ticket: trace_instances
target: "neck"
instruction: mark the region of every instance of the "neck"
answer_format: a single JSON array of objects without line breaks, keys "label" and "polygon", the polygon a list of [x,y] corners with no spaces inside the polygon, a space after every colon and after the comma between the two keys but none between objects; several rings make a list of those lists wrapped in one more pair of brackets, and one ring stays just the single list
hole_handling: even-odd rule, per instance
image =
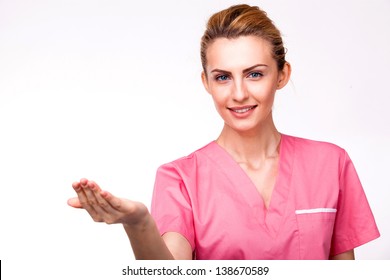
[{"label": "neck", "polygon": [[268,125],[265,125],[256,129],[255,131],[247,132],[241,132],[233,129],[225,124],[221,133],[216,142],[222,147],[239,163],[248,163],[252,165],[257,165],[267,159],[278,157],[279,153],[279,147],[281,135],[277,130],[273,122]]}]

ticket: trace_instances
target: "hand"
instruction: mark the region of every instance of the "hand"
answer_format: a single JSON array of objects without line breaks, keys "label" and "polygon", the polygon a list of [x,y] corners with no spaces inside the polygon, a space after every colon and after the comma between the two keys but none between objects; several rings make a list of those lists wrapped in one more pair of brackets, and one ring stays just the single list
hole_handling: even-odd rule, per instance
[{"label": "hand", "polygon": [[144,204],[113,196],[110,192],[104,191],[94,182],[84,178],[79,181],[72,184],[73,188],[76,192],[78,197],[75,197],[68,200],[68,205],[75,208],[82,208],[86,210],[95,222],[104,222],[108,224],[121,223],[128,226],[133,226],[141,224],[145,219],[149,213],[147,208]]}]

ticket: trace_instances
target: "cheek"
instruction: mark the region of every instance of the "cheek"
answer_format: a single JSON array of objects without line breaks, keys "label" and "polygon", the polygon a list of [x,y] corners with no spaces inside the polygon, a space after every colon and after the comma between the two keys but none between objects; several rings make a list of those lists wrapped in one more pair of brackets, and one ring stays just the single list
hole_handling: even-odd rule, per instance
[{"label": "cheek", "polygon": [[223,118],[226,113],[226,109],[228,101],[227,100],[226,95],[225,95],[221,92],[212,92],[210,93],[214,103],[215,108],[218,114]]},{"label": "cheek", "polygon": [[227,87],[215,86],[211,86],[209,92],[216,106],[226,106],[226,103],[229,96],[229,91]]},{"label": "cheek", "polygon": [[247,85],[247,88],[250,93],[254,97],[259,101],[264,103],[269,102],[273,102],[274,96],[276,91],[276,87],[274,83],[272,82],[265,82],[263,83],[251,83]]},{"label": "cheek", "polygon": [[226,103],[224,99],[220,96],[216,95],[213,94],[212,96],[214,103],[215,106],[218,112],[220,112],[226,107]]}]

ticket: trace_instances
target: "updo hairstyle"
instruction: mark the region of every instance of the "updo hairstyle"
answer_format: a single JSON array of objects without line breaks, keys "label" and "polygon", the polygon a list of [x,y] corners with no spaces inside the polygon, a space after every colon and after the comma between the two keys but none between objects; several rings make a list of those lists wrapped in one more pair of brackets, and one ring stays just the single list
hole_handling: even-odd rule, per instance
[{"label": "updo hairstyle", "polygon": [[272,54],[277,63],[278,70],[281,71],[286,63],[285,56],[285,50],[280,32],[275,26],[273,22],[269,19],[266,13],[258,7],[244,4],[232,6],[213,15],[212,15],[208,21],[205,32],[201,40],[201,60],[204,73],[206,73],[207,58],[206,54],[208,46],[213,43],[216,39],[220,38],[235,39],[241,36],[257,36],[269,42],[272,47]]}]

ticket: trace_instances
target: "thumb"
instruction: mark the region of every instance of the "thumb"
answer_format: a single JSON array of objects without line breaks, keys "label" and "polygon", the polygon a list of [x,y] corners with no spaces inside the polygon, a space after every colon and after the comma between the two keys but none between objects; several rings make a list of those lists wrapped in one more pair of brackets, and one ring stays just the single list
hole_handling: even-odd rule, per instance
[{"label": "thumb", "polygon": [[78,198],[77,197],[73,197],[73,198],[68,199],[67,204],[70,206],[74,208],[83,208]]}]

